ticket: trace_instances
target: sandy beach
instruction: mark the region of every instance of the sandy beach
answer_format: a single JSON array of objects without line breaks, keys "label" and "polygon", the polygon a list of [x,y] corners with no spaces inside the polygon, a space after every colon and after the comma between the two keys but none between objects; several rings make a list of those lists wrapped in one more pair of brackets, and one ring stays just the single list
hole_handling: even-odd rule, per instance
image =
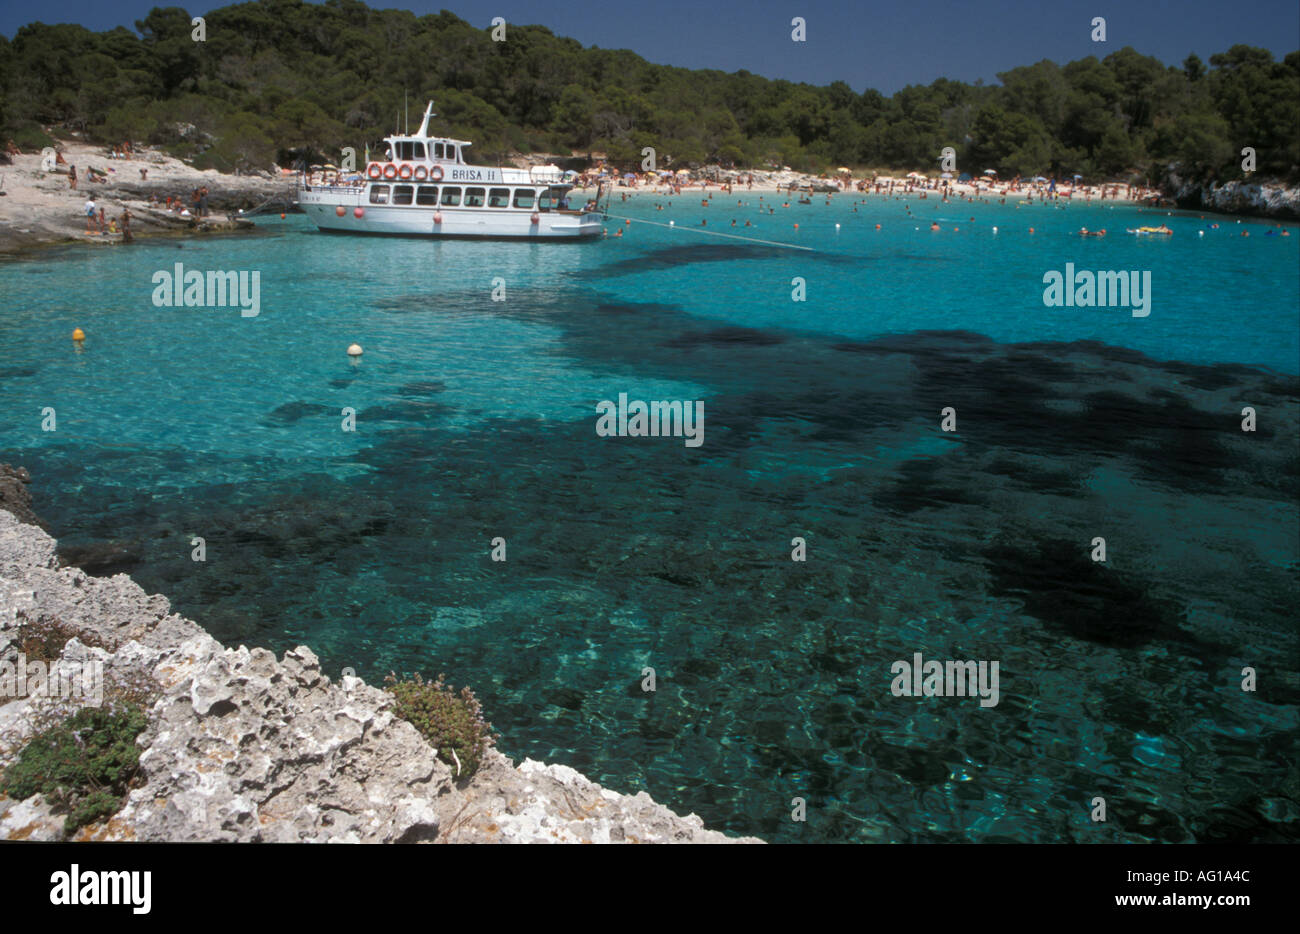
[{"label": "sandy beach", "polygon": [[[637,179],[635,184],[616,184],[613,190],[614,201],[622,194],[688,198],[696,195],[712,197],[722,192],[742,196],[750,194],[782,196],[786,199],[808,198],[814,200],[834,195],[862,198],[916,198],[921,200],[940,199],[993,201],[1052,200],[1067,202],[1145,203],[1161,197],[1161,192],[1151,188],[1121,185],[1058,186],[1054,192],[1049,183],[984,180],[966,182],[927,178],[921,179],[881,174],[866,178],[860,175],[840,175],[833,178],[784,171],[767,173],[753,172],[753,184],[741,180],[752,173],[735,173],[740,177],[730,181],[732,191],[726,192],[727,180],[695,179],[673,184]],[[578,192],[594,194],[597,182],[585,175]],[[799,191],[798,186],[835,186],[833,191]]]}]

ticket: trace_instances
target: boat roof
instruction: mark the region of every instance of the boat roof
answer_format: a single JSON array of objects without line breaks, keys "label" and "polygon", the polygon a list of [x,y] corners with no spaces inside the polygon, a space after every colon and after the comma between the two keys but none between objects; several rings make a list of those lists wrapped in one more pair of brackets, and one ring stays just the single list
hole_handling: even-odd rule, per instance
[{"label": "boat roof", "polygon": [[446,143],[451,143],[461,146],[467,146],[474,145],[472,141],[456,139],[447,137],[430,135],[428,131],[429,120],[434,116],[433,107],[434,102],[430,100],[427,105],[420,125],[415,134],[396,134],[384,137],[386,142],[419,142],[436,141]]}]

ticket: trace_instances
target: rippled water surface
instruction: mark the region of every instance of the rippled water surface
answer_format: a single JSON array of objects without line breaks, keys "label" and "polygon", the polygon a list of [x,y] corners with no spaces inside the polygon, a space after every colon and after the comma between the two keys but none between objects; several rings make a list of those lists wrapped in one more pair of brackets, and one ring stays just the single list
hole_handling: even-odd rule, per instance
[{"label": "rippled water surface", "polygon": [[[312,645],[332,673],[348,665],[374,683],[390,670],[438,672],[476,688],[508,754],[566,763],[619,791],[641,790],[720,829],[782,840],[923,841],[1280,840],[1300,837],[1300,779],[1294,755],[1300,670],[1295,607],[1300,601],[1300,240],[1259,223],[1095,206],[997,206],[851,199],[759,213],[755,194],[701,207],[698,198],[615,200],[614,214],[813,246],[811,253],[634,223],[623,237],[585,244],[450,243],[320,236],[301,218],[264,221],[262,236],[63,250],[0,265],[0,459],[31,468],[37,502],[68,558],[98,573],[127,572],[229,644]],[[693,449],[677,438],[597,438],[595,403],[622,393],[643,400],[704,400],[705,444]],[[196,269],[260,270],[262,312],[153,306],[151,275],[179,262]],[[1126,308],[1045,308],[1042,276],[1069,263],[1080,269],[1151,271],[1151,316],[1135,319]],[[920,652],[924,658],[998,660],[1001,698],[989,709],[968,697],[894,697],[889,665]],[[1166,220],[1174,237],[1136,240],[1121,231]],[[808,800],[807,824],[788,820],[794,796]],[[1088,819],[1094,796],[1107,798],[1108,822]],[[205,537],[208,561],[190,561],[191,537]],[[1258,670],[1259,691],[1240,690],[1245,666]],[[940,410],[952,406],[958,431],[940,431]],[[506,538],[508,561],[489,559],[494,537]],[[656,668],[658,691],[640,690],[644,667]],[[1109,228],[1104,240],[1070,235],[1080,227]],[[1243,407],[1255,409],[1258,431],[1241,431]],[[806,540],[807,562],[790,560],[794,537]],[[1093,538],[1106,539],[1106,563],[1091,560]],[[45,406],[57,412],[57,431],[41,431]],[[356,432],[340,430],[344,408],[356,410]],[[354,340],[366,349],[356,365],[343,352]],[[68,336],[79,325],[88,337],[79,353]]]}]

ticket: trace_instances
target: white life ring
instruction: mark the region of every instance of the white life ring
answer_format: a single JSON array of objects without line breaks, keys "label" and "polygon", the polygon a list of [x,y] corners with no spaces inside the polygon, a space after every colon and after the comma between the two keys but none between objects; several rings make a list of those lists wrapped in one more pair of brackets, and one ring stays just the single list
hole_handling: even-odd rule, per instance
[{"label": "white life ring", "polygon": [[380,165],[376,163],[371,163],[368,167],[367,174],[370,179],[376,180],[382,177],[382,169]]},{"label": "white life ring", "polygon": [[441,181],[444,175],[442,167],[439,165],[434,165],[430,171],[430,179],[433,181]]},{"label": "white life ring", "polygon": [[412,167],[408,164],[403,164],[398,171],[399,177],[403,180],[410,180],[412,177]]},{"label": "white life ring", "polygon": [[428,171],[426,167],[421,165],[414,168],[414,179],[417,181],[424,181],[428,176]]}]

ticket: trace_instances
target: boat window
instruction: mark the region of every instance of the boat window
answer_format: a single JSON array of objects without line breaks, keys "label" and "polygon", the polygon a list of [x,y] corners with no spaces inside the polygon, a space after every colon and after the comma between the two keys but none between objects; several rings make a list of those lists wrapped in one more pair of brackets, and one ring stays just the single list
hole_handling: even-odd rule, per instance
[{"label": "boat window", "polygon": [[389,185],[372,185],[370,191],[370,203],[375,204],[384,204],[388,203],[389,189]]},{"label": "boat window", "polygon": [[412,201],[414,190],[413,186],[407,185],[399,185],[394,187],[393,194],[392,203],[396,205],[410,205]]},{"label": "boat window", "polygon": [[416,199],[417,205],[437,205],[438,201],[438,188],[435,186],[419,186]]},{"label": "boat window", "polygon": [[415,160],[425,160],[425,144],[422,142],[416,142],[412,144],[412,154],[411,158]]},{"label": "boat window", "polygon": [[509,189],[503,188],[492,188],[489,193],[489,207],[496,208],[505,208],[509,207],[510,201],[510,193]]},{"label": "boat window", "polygon": [[461,199],[461,187],[444,187],[442,190],[441,204],[444,206],[459,206]]},{"label": "boat window", "polygon": [[535,201],[535,191],[532,189],[516,189],[514,197],[514,207],[522,209],[529,209],[533,208]]},{"label": "boat window", "polygon": [[464,204],[467,207],[482,207],[484,203],[485,188],[466,188]]},{"label": "boat window", "polygon": [[471,164],[469,149],[469,144],[460,147],[459,151],[456,154],[456,161],[463,164]]},{"label": "boat window", "polygon": [[538,208],[542,211],[547,211],[557,209],[564,194],[564,190],[556,188],[548,188],[541,193],[538,202]]},{"label": "boat window", "polygon": [[440,142],[434,144],[434,156],[436,159],[440,159],[444,158],[444,144]]}]

